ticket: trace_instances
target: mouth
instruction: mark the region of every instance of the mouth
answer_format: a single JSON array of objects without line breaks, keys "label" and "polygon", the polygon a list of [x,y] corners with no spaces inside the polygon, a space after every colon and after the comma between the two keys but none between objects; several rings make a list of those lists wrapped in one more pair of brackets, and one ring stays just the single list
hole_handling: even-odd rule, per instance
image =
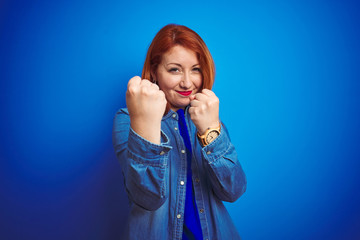
[{"label": "mouth", "polygon": [[184,96],[188,96],[193,92],[191,91],[175,91],[178,93]]}]

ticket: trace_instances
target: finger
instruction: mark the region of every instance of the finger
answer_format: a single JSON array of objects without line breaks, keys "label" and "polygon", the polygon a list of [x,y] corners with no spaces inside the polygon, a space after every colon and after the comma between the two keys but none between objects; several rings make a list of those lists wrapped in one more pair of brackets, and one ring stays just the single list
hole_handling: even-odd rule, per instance
[{"label": "finger", "polygon": [[152,83],[151,86],[153,88],[157,90],[160,90],[159,86],[156,84]]},{"label": "finger", "polygon": [[159,92],[159,96],[160,96],[164,98],[165,98],[165,93],[161,90],[157,91]]},{"label": "finger", "polygon": [[189,107],[189,111],[188,109],[190,115],[194,115],[195,108],[193,107]]},{"label": "finger", "polygon": [[212,97],[210,96],[215,96],[215,93],[212,91],[208,89],[203,89],[202,92],[204,94],[207,96]]},{"label": "finger", "polygon": [[192,107],[196,107],[202,104],[201,103],[200,101],[195,99],[195,100],[190,101],[190,106]]},{"label": "finger", "polygon": [[141,81],[141,78],[138,76],[134,76],[134,77],[130,79],[128,83],[128,88],[129,86],[134,84],[135,85],[139,85]]},{"label": "finger", "polygon": [[199,101],[203,102],[207,100],[208,96],[202,93],[196,93],[195,95],[195,99]]},{"label": "finger", "polygon": [[149,80],[145,79],[143,79],[142,81],[141,79],[140,85],[143,86],[151,86],[152,84]]}]

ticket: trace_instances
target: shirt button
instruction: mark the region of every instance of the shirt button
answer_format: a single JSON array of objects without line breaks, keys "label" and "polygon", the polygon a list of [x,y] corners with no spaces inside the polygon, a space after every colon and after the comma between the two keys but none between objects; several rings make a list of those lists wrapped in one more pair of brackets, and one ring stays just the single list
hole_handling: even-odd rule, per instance
[{"label": "shirt button", "polygon": [[204,209],[202,209],[204,208],[200,209],[200,213],[204,213]]},{"label": "shirt button", "polygon": [[174,118],[176,118],[176,114],[175,113],[171,116]]},{"label": "shirt button", "polygon": [[185,184],[184,181],[180,181],[180,185],[184,185]]},{"label": "shirt button", "polygon": [[184,154],[185,152],[185,150],[180,150],[182,151],[180,152]]},{"label": "shirt button", "polygon": [[200,179],[199,178],[195,178],[195,182],[198,183],[200,182]]},{"label": "shirt button", "polygon": [[164,155],[165,153],[166,152],[162,151],[161,150],[160,155]]},{"label": "shirt button", "polygon": [[181,214],[178,214],[177,217],[179,220],[181,218]]},{"label": "shirt button", "polygon": [[211,151],[209,151],[205,153],[208,155],[211,154]]},{"label": "shirt button", "polygon": [[176,128],[175,126],[174,130],[178,130],[177,126]]}]

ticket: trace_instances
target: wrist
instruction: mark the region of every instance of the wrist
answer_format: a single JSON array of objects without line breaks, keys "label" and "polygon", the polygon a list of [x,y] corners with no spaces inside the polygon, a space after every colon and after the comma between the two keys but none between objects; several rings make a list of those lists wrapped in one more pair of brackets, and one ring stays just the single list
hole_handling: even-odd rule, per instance
[{"label": "wrist", "polygon": [[198,128],[198,133],[201,135],[205,134],[205,132],[209,129],[214,129],[219,128],[220,124],[220,121],[218,121],[211,124],[209,124],[204,128]]},{"label": "wrist", "polygon": [[130,125],[134,132],[135,132],[142,137],[147,140],[155,144],[160,144],[161,142],[161,122],[158,124],[150,124],[147,122],[135,121],[131,121]]},{"label": "wrist", "polygon": [[220,123],[216,126],[218,127],[211,128],[209,127],[203,134],[197,133],[197,136],[200,142],[203,147],[206,146],[215,140],[220,134],[221,129],[221,125]]}]

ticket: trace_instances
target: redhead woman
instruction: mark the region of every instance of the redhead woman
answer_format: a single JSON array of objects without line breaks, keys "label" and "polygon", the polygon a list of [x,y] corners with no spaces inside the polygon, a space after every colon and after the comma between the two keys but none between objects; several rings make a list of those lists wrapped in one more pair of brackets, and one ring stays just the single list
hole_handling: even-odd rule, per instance
[{"label": "redhead woman", "polygon": [[141,77],[135,76],[129,80],[126,95],[127,108],[118,110],[114,120],[113,141],[116,155],[121,164],[125,185],[130,203],[130,213],[123,239],[149,240],[183,239],[234,240],[240,237],[222,201],[235,202],[246,191],[246,178],[226,128],[219,118],[219,100],[211,89],[214,81],[215,69],[212,57],[205,43],[197,33],[184,26],[171,24],[162,28],[155,36],[148,50]]}]

